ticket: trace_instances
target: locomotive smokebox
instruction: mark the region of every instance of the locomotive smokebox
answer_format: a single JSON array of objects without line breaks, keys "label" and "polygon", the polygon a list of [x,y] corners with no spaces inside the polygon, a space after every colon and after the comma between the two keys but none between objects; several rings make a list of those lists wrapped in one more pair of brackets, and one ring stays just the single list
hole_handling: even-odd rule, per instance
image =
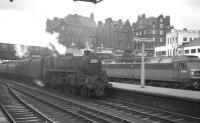
[{"label": "locomotive smokebox", "polygon": [[91,52],[92,51],[86,50],[84,52],[84,56],[89,56]]}]

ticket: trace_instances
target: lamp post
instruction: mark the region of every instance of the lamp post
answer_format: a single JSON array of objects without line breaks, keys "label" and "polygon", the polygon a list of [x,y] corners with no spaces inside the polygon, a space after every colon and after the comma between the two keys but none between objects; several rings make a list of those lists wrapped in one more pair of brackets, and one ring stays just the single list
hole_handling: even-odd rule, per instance
[{"label": "lamp post", "polygon": [[144,42],[152,42],[152,38],[148,38],[134,37],[133,39],[134,41],[138,41],[142,43],[142,56],[141,71],[141,88],[144,88],[145,86],[145,63],[144,59],[145,59],[144,53],[145,49],[145,46]]}]

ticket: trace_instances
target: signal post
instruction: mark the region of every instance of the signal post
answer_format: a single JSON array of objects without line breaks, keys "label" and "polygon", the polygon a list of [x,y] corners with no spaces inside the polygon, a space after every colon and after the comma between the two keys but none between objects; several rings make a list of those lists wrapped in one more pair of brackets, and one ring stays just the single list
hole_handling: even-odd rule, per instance
[{"label": "signal post", "polygon": [[143,43],[142,44],[142,58],[141,62],[142,60],[141,67],[141,88],[144,88],[145,86],[145,60],[144,62],[145,58],[144,54],[145,52],[144,53],[145,49],[145,45],[144,42],[152,42],[152,38],[148,38],[134,37],[133,40],[136,41]]}]

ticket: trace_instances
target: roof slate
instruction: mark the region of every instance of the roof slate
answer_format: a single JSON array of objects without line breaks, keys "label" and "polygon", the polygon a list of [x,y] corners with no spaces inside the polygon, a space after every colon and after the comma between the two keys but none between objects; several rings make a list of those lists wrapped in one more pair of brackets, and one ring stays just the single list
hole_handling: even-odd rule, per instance
[{"label": "roof slate", "polygon": [[88,17],[84,17],[80,15],[75,15],[77,14],[73,15],[69,15],[64,18],[64,22],[67,24],[77,24],[88,27],[97,28],[97,25],[94,20]]}]

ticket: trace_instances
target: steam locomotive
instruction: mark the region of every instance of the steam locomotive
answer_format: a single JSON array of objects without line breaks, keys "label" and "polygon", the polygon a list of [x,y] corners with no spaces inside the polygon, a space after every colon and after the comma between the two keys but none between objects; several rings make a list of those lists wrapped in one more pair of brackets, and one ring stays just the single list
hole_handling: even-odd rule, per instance
[{"label": "steam locomotive", "polygon": [[[176,88],[193,89],[200,90],[200,60],[197,58],[193,56],[175,56],[173,57],[154,57],[145,59],[145,81],[147,85],[159,86],[164,87]],[[131,60],[130,59],[127,63],[127,59],[125,62],[121,61],[104,62],[103,64],[103,68],[106,72],[109,81],[121,82],[139,84],[141,75],[141,58],[135,58]]]},{"label": "steam locomotive", "polygon": [[100,61],[93,55],[89,52],[91,51],[86,51],[84,56],[73,56],[72,54],[55,56],[51,56],[35,58],[31,58],[27,59],[8,62],[7,62],[0,64],[0,74],[7,77],[11,77],[11,76],[17,79],[20,78],[32,80],[34,80],[34,82],[38,80],[42,80],[43,83],[39,83],[42,84],[47,87],[52,88],[54,88],[62,90],[68,90],[72,93],[76,94],[80,94],[83,97],[90,98],[88,97],[95,96],[105,96],[108,94],[109,88],[112,86],[108,83],[105,72],[101,69],[102,65]]}]

